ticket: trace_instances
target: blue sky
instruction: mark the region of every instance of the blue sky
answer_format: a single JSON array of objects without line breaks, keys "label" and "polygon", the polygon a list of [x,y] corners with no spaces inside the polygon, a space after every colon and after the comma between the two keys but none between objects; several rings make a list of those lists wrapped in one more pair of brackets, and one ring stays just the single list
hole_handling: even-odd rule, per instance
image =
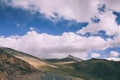
[{"label": "blue sky", "polygon": [[45,18],[44,15],[41,14],[37,12],[33,14],[28,11],[18,8],[13,8],[9,6],[7,6],[4,4],[5,5],[0,5],[1,6],[0,9],[1,14],[0,15],[0,26],[2,26],[1,30],[0,28],[1,35],[5,35],[7,36],[16,34],[19,35],[24,35],[28,30],[29,32],[30,27],[32,27],[39,30],[37,31],[40,33],[47,33],[53,35],[60,35],[64,32],[74,32],[82,28],[83,27],[87,26],[89,24],[86,22],[77,22],[74,20],[66,20],[63,18],[62,18],[58,21],[55,22],[50,20],[50,19]]},{"label": "blue sky", "polygon": [[52,0],[51,2],[43,0],[33,0],[35,1],[29,0],[1,0],[0,3],[0,46],[13,48],[36,56],[41,58],[45,58],[64,57],[70,54],[77,57],[84,59],[95,58],[104,58],[110,60],[120,60],[120,45],[119,47],[120,41],[120,11],[119,13],[120,9],[119,7],[120,1],[115,0],[113,3],[112,0],[107,1],[101,0],[93,0],[89,1],[85,0],[75,0],[77,1],[72,0],[68,0],[64,1],[65,0],[58,1]]}]

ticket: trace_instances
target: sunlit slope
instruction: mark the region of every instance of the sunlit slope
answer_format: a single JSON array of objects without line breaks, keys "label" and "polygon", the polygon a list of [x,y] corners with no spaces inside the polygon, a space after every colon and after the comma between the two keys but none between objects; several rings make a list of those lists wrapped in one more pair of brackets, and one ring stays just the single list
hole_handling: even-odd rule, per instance
[{"label": "sunlit slope", "polygon": [[34,79],[35,80],[39,80],[40,76],[41,74],[42,76],[42,73],[34,68],[33,66],[22,60],[17,58],[10,54],[5,51],[6,50],[0,49],[0,80],[29,80]]},{"label": "sunlit slope", "polygon": [[41,67],[42,66],[57,67],[53,65],[48,62],[45,61],[40,59],[28,54],[21,52],[19,52],[19,51],[8,48],[2,48],[4,47],[0,48],[6,51],[6,52],[16,57],[17,58],[21,59],[27,62],[37,68]]}]

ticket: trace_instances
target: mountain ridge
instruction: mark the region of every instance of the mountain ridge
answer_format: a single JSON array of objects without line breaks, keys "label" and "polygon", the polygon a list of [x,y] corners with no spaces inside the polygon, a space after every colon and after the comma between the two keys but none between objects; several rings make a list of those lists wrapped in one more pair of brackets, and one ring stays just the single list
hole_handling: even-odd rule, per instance
[{"label": "mountain ridge", "polygon": [[[25,77],[29,78],[30,77],[32,77],[32,79],[28,79],[27,80],[47,80],[50,78],[50,80],[53,80],[54,75],[56,79],[59,80],[119,80],[120,78],[120,68],[119,70],[120,65],[120,61],[111,61],[103,59],[97,59],[93,58],[88,60],[77,61],[78,58],[75,57],[70,55],[67,57],[60,59],[56,59],[56,61],[52,61],[55,59],[51,59],[51,62],[50,60],[40,59],[22,52],[16,51],[18,50],[12,50],[14,49],[0,47],[0,72],[1,72],[0,74],[4,80],[20,80],[18,79],[11,79],[14,77],[11,75],[7,75],[9,77],[13,77],[10,79],[11,78],[6,79],[5,76],[6,78],[6,74],[10,73],[9,70],[10,69],[15,73],[18,71],[17,73],[25,72],[22,70],[20,70],[16,68],[16,66],[21,68],[24,67],[26,71],[27,69],[25,65],[27,65],[30,70],[27,71],[30,71],[35,70],[35,73],[30,72],[29,74],[26,73],[26,76],[24,77],[23,75],[22,78],[21,77],[21,80],[25,80],[27,79],[26,78]],[[13,68],[15,68],[16,70],[16,71],[14,71]],[[4,56],[8,56],[5,58],[4,60]],[[64,63],[66,62],[72,62],[70,63]],[[58,64],[58,63],[62,63],[63,64]],[[20,65],[24,65],[25,66],[20,66]],[[17,63],[22,62],[19,64]],[[2,72],[6,71],[5,72],[5,73]],[[14,75],[17,76],[17,75],[18,74]],[[7,66],[8,68],[5,67]],[[41,76],[44,75],[43,77]],[[80,58],[79,60],[81,60]],[[9,63],[9,67],[8,65]],[[2,68],[3,66],[3,70]],[[11,59],[12,58],[14,59]],[[6,61],[8,62],[5,62]],[[36,75],[33,75],[34,74]],[[31,75],[33,76],[30,76]],[[25,79],[22,79],[23,78]]]}]

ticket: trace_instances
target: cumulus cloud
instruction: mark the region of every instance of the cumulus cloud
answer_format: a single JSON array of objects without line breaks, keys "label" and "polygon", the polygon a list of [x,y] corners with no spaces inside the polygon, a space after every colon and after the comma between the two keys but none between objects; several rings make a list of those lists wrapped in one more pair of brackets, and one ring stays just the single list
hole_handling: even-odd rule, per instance
[{"label": "cumulus cloud", "polygon": [[120,10],[119,7],[119,3],[120,1],[116,0],[114,0],[114,2],[111,0],[89,0],[91,1],[85,0],[74,0],[76,1],[72,0],[50,0],[52,1],[46,0],[2,0],[2,1],[7,3],[7,4],[12,6],[13,7],[26,9],[31,11],[35,11],[45,14],[47,16],[57,17],[53,14],[56,13],[60,16],[62,16],[67,19],[74,19],[78,21],[86,21],[88,20],[96,14],[97,14],[98,11],[97,10],[99,4],[106,4],[110,9],[119,10]]},{"label": "cumulus cloud", "polygon": [[114,37],[114,41],[111,42],[110,46],[113,47],[120,47],[120,33]]},{"label": "cumulus cloud", "polygon": [[109,57],[105,59],[109,60],[118,61],[120,61],[120,58],[113,57]]},{"label": "cumulus cloud", "polygon": [[118,57],[120,54],[119,53],[115,51],[111,51],[110,53],[110,57]]},{"label": "cumulus cloud", "polygon": [[[69,54],[77,56],[79,55],[80,58],[87,59],[87,52],[89,52],[91,50],[97,50],[101,49],[101,50],[106,48],[109,47],[109,41],[105,41],[105,40],[99,37],[83,37],[76,34],[72,32],[64,33],[60,36],[56,36],[50,35],[44,33],[40,34],[33,30],[28,32],[25,35],[21,36],[13,36],[7,37],[1,36],[0,39],[0,45],[5,47],[9,47],[15,49],[32,54],[33,55],[38,56],[42,58],[55,57],[61,57],[69,55]],[[61,55],[62,56],[57,56],[57,55]]]},{"label": "cumulus cloud", "polygon": [[[46,17],[55,17],[53,18],[57,17],[53,14],[56,13],[60,16],[58,17],[64,17],[66,19],[73,19],[77,21],[87,21],[91,18],[90,17],[94,16],[97,12],[97,5],[101,2],[98,0],[90,0],[92,1],[84,0],[74,0],[76,1],[72,0],[50,0],[52,1],[47,0],[2,0],[5,2],[9,5],[16,8],[21,8],[35,12],[39,12],[46,15]],[[9,3],[7,2],[9,1]],[[86,11],[83,11],[84,10]],[[89,13],[91,14],[88,14]]]},{"label": "cumulus cloud", "polygon": [[95,24],[91,24],[86,27],[84,27],[84,28],[79,30],[78,32],[77,30],[77,33],[82,34],[84,34],[88,32],[93,34],[96,33],[97,33],[102,30],[106,31],[106,34],[109,35],[116,35],[120,33],[120,26],[117,25],[115,21],[115,17],[116,19],[115,15],[112,14],[112,12],[107,12],[105,13],[100,16],[100,20],[101,20],[99,23]]},{"label": "cumulus cloud", "polygon": [[91,53],[91,57],[94,58],[99,58],[101,55],[98,53]]},{"label": "cumulus cloud", "polygon": [[120,53],[119,53],[115,51],[111,51],[108,58],[105,59],[109,60],[120,61],[119,54],[120,56]]},{"label": "cumulus cloud", "polygon": [[98,17],[100,21],[98,22],[100,23],[95,23],[89,22],[89,25],[88,26],[81,29],[76,32],[76,33],[80,34],[84,34],[88,33],[88,32],[92,34],[96,34],[100,31],[102,30],[106,32],[107,35],[118,35],[120,32],[120,26],[116,23],[115,19],[116,21],[116,15],[113,14],[113,11],[118,11],[119,12],[120,11],[119,6],[120,1],[116,0],[114,2],[110,0],[103,0],[105,1],[101,1],[101,3],[106,5],[108,7],[105,7],[105,12],[103,14],[99,15],[100,14],[96,15],[97,17],[97,19]]},{"label": "cumulus cloud", "polygon": [[[110,39],[109,40],[105,40],[100,37],[90,36],[92,37],[84,37],[79,35],[72,32],[66,32],[61,35],[57,36],[50,35],[45,33],[40,34],[37,32],[32,28],[32,30],[31,30],[24,35],[22,36],[18,36],[20,35],[13,36],[13,35],[8,37],[0,36],[0,46],[12,48],[20,51],[25,52],[32,55],[36,56],[40,58],[60,58],[65,57],[69,55],[72,55],[80,58],[85,60],[86,58],[87,60],[90,51],[95,50],[102,50],[106,49],[110,47],[116,46],[120,46],[114,44],[119,44],[119,40],[115,39],[116,41],[115,43],[114,40]],[[118,53],[116,52],[111,52],[109,57],[105,59],[112,60],[118,60],[117,55],[118,57]],[[91,56],[93,58],[97,58],[101,56],[100,54],[96,53],[92,53]]]}]

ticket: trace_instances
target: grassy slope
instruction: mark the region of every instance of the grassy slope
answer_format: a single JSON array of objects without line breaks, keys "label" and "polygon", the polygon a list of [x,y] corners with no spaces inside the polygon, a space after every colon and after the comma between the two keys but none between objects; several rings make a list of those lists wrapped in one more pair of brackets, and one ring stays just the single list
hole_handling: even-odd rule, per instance
[{"label": "grassy slope", "polygon": [[[110,61],[102,59],[91,59],[89,60],[80,62],[76,62],[68,64],[64,64],[65,67],[61,67],[60,70],[60,71],[64,71],[66,72],[62,74],[67,74],[75,76],[80,77],[86,78],[88,80],[88,79],[92,80],[96,79],[94,80],[120,80],[120,68],[119,70],[120,66],[120,61],[116,62],[118,61]],[[48,60],[46,60],[56,64],[56,62],[61,63],[62,61],[62,63],[67,60],[69,59],[64,60],[65,58],[61,59],[60,61],[60,59],[56,59],[54,62],[54,59]]]},{"label": "grassy slope", "polygon": [[120,80],[120,68],[119,70],[120,66],[120,62],[113,61],[109,61],[102,59],[93,59],[79,63],[75,63],[67,65],[70,66],[74,67],[75,71],[82,72],[84,74],[85,74],[89,75],[94,76],[98,79],[105,80]]}]

